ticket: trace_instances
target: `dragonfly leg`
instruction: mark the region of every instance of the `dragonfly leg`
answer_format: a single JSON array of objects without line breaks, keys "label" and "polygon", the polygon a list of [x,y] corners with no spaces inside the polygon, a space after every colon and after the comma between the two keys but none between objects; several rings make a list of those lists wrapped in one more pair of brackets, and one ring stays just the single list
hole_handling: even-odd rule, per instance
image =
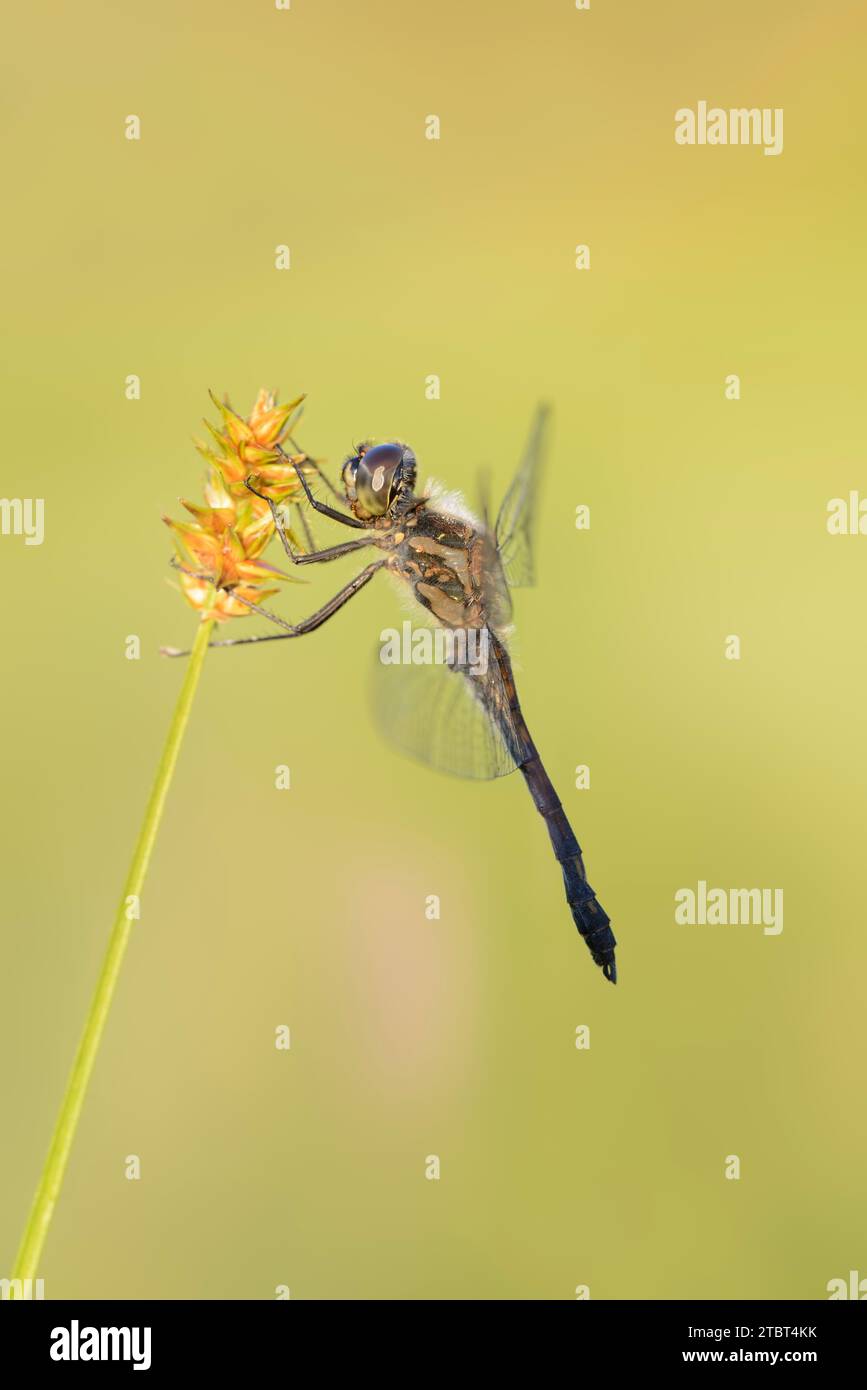
[{"label": "dragonfly leg", "polygon": [[[255,496],[261,500],[266,502],[270,509],[275,528],[285,552],[293,563],[297,563],[298,555],[291,547],[286,533],[284,516],[273,500],[256,489],[248,477],[245,481],[245,487]],[[300,506],[296,508],[304,524],[306,533],[312,548],[313,548],[312,537]]]},{"label": "dragonfly leg", "polygon": [[287,555],[294,564],[301,565],[333,560],[376,543],[373,537],[350,541],[321,550],[315,550],[305,555],[293,550],[286,535],[284,519],[279,508],[270,497],[266,497],[255,489],[249,479],[244,483],[248,490],[256,496],[267,502],[271,510],[276,530]]},{"label": "dragonfly leg", "polygon": [[376,544],[375,540],[371,537],[347,542],[321,550],[315,550],[308,554],[298,554],[291,557],[294,563],[301,565],[331,561]]},{"label": "dragonfly leg", "polygon": [[316,548],[316,544],[308,521],[300,505],[296,505],[298,519],[303,530],[305,539],[308,546],[308,552],[313,552]]},{"label": "dragonfly leg", "polygon": [[[287,630],[287,635],[295,635],[295,628],[278,615],[248,599],[234,592],[230,586],[216,585],[213,576],[205,572],[197,572],[189,569],[173,556],[170,562],[173,567],[192,578],[205,582],[218,589],[231,595],[236,599],[258,615]],[[165,649],[165,653],[174,654],[173,649]]]},{"label": "dragonfly leg", "polygon": [[293,438],[289,435],[289,441],[296,454],[304,455],[304,462],[313,468],[320,479],[334,496],[339,500],[343,500],[343,496],[328,477],[317,461],[305,453],[305,451],[299,447]]},{"label": "dragonfly leg", "polygon": [[[350,581],[319,609],[297,624],[290,624],[278,616],[237,594],[233,595],[252,611],[285,629],[279,633],[213,641],[208,645],[214,647],[225,647],[288,639],[302,636],[317,629],[345,605],[356,593],[360,591],[387,562],[384,558],[370,564]],[[162,654],[170,657],[187,656],[191,653],[187,650],[182,651],[172,648],[161,648]]]},{"label": "dragonfly leg", "polygon": [[[301,464],[293,460],[296,473],[309,503],[317,512],[354,529],[366,529],[363,522],[352,516],[316,499],[313,495],[308,482],[302,470]],[[284,459],[289,457],[283,454]]]}]

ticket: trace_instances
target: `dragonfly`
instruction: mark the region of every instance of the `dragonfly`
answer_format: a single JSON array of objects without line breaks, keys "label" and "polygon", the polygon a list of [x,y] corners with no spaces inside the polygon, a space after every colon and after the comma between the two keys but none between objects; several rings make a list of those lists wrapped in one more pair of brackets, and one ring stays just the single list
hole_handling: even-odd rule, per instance
[{"label": "dragonfly", "polygon": [[[328,563],[368,549],[377,555],[323,606],[296,624],[245,598],[243,602],[282,631],[211,642],[212,646],[238,646],[297,638],[319,629],[383,571],[391,573],[419,606],[425,627],[444,640],[434,644],[437,660],[387,660],[382,648],[374,665],[373,711],[381,732],[400,751],[442,771],[469,778],[494,779],[519,769],[546,827],[575,925],[605,979],[616,984],[615,938],[608,917],[587,879],[581,847],[531,736],[519,702],[509,649],[512,615],[511,590],[535,583],[534,529],[550,412],[539,406],[519,465],[491,527],[485,507],[481,516],[472,515],[460,496],[431,489],[416,493],[418,466],[413,448],[400,441],[356,445],[341,467],[342,492],[329,482],[330,492],[342,502],[340,509],[314,496],[301,461],[294,465],[308,504],[321,516],[363,534],[330,547],[302,552],[290,542],[283,508],[257,490],[255,473],[245,481],[249,490],[269,503],[277,534],[293,566]],[[425,646],[413,639],[413,653]]]}]

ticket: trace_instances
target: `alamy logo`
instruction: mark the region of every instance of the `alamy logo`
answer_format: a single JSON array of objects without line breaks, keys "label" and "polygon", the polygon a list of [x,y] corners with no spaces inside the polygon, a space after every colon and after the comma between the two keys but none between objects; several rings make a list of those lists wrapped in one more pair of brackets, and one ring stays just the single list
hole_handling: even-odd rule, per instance
[{"label": "alamy logo", "polygon": [[727,110],[715,107],[709,108],[707,101],[699,101],[696,112],[691,108],[680,108],[675,113],[675,141],[682,145],[763,145],[765,156],[776,156],[783,152],[783,108],[735,108]]},{"label": "alamy logo", "polygon": [[487,628],[415,628],[409,620],[403,622],[401,633],[394,629],[384,629],[380,634],[381,644],[379,658],[382,664],[411,664],[415,665],[444,664],[457,667],[475,676],[484,675],[488,667],[489,635]]},{"label": "alamy logo", "polygon": [[862,499],[857,490],[850,490],[847,498],[833,498],[828,501],[826,528],[831,535],[867,535],[867,498]]},{"label": "alamy logo", "polygon": [[35,1279],[0,1278],[0,1300],[44,1300],[44,1280],[40,1278]]},{"label": "alamy logo", "polygon": [[25,536],[24,545],[33,546],[41,545],[44,538],[44,499],[1,498],[0,503],[0,534],[5,535]]},{"label": "alamy logo", "polygon": [[132,1361],[134,1370],[148,1370],[151,1365],[151,1327],[102,1327],[88,1326],[80,1327],[78,1319],[73,1319],[69,1327],[58,1326],[52,1329],[51,1335],[50,1358],[56,1361]]},{"label": "alamy logo", "polygon": [[829,1296],[829,1301],[842,1300],[852,1300],[863,1301],[867,1300],[867,1278],[860,1278],[859,1270],[850,1270],[848,1282],[842,1278],[831,1279],[826,1286]]},{"label": "alamy logo", "polygon": [[783,929],[783,889],[737,889],[709,888],[705,880],[699,880],[696,890],[682,887],[675,892],[675,922],[680,925],[731,925],[744,924],[763,925],[764,935],[779,935]]}]

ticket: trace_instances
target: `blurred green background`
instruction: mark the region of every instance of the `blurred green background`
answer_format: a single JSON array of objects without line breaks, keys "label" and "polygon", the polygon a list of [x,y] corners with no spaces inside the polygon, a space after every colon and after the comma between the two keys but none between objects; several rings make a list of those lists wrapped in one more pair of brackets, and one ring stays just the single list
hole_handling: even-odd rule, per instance
[{"label": "blurred green background", "polygon": [[[267,1298],[283,1283],[295,1298],[568,1299],[585,1283],[594,1298],[824,1298],[827,1280],[866,1267],[863,1090],[867,539],[827,535],[827,499],[867,486],[863,411],[864,7],[802,0],[695,4],[444,3],[157,3],[17,9],[3,63],[7,212],[3,225],[6,328],[3,495],[45,498],[45,544],[1,538],[4,739],[0,1265],[11,1266],[182,674],[157,648],[190,641],[195,617],[167,584],[170,542],[158,516],[198,492],[204,469],[191,444],[213,387],[246,412],[261,385],[310,394],[302,441],[334,463],[363,435],[409,438],[425,475],[471,490],[481,464],[505,487],[538,398],[554,403],[555,435],[541,513],[539,586],[517,596],[519,682],[526,716],[584,847],[589,873],[619,937],[620,986],[608,988],[575,935],[543,827],[518,776],[492,785],[452,782],[397,758],[375,738],[364,692],[371,642],[405,614],[383,581],[307,642],[210,655],[42,1270],[48,1297]],[[675,145],[674,110],[698,103],[785,108],[785,153]],[[674,891],[709,884],[784,888],[785,930],[674,926]],[[288,617],[311,611],[357,568],[348,559],[280,598]],[[590,244],[591,271],[574,270],[575,244]],[[276,764],[290,764],[292,791],[274,790]],[[740,663],[722,657],[727,633],[742,638]],[[727,374],[741,375],[742,400],[724,399]],[[124,659],[126,635],[142,637],[142,660]],[[574,789],[576,764],[591,765],[591,790]],[[127,114],[141,117],[141,142],[123,138]],[[127,374],[141,375],[141,401],[124,399]],[[291,271],[273,268],[277,244],[291,246]],[[723,1178],[727,1154],[741,1156],[741,1181]],[[273,1047],[279,1023],[292,1028],[289,1054]],[[426,115],[440,115],[441,141],[424,139]],[[424,1179],[426,1155],[440,1155],[441,1181]],[[142,1181],[124,1179],[129,1153],[141,1156]],[[575,531],[577,504],[591,506],[591,530]],[[429,893],[442,896],[441,921],[425,920]],[[577,1025],[591,1027],[590,1051],[575,1050]],[[425,377],[436,373],[442,399],[425,400]]]}]

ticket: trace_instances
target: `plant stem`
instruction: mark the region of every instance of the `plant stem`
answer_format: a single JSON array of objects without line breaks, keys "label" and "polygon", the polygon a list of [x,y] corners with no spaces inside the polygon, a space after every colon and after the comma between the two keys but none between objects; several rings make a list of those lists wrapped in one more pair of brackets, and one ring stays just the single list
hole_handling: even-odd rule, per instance
[{"label": "plant stem", "polygon": [[108,945],[41,1176],[16,1259],[13,1280],[35,1279],[41,1254],[57,1202],[88,1087],[137,911],[131,910],[131,897],[139,901],[200,675],[214,619],[205,615],[200,623],[119,904]]}]

